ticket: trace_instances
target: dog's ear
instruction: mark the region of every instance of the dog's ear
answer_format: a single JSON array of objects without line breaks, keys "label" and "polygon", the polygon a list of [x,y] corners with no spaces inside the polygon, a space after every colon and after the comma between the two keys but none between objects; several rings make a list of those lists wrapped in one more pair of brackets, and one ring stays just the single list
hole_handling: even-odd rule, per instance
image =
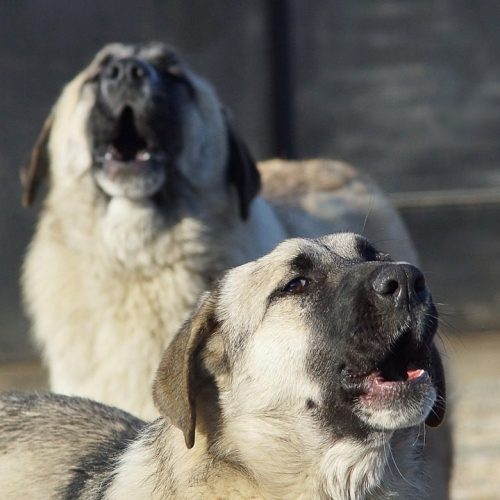
[{"label": "dog's ear", "polygon": [[229,184],[234,185],[237,191],[239,202],[240,216],[245,221],[248,217],[251,203],[253,199],[258,193],[260,189],[261,183],[260,175],[255,162],[247,146],[235,132],[226,119],[226,126],[228,137],[227,179]]},{"label": "dog's ear", "polygon": [[51,112],[45,121],[33,148],[28,164],[21,169],[21,180],[23,192],[22,202],[24,207],[28,207],[33,203],[40,184],[47,175],[49,167],[48,143],[53,123],[53,116]]},{"label": "dog's ear", "polygon": [[431,354],[431,364],[433,368],[431,375],[437,394],[435,403],[425,422],[429,427],[436,427],[441,424],[444,418],[446,409],[446,393],[445,374],[440,355],[436,347],[433,344]]},{"label": "dog's ear", "polygon": [[203,343],[216,328],[215,309],[215,301],[208,291],[191,317],[181,328],[166,350],[159,366],[153,386],[153,398],[156,407],[162,415],[183,432],[187,448],[192,448],[194,444],[196,419],[196,399],[203,382],[203,376],[200,372],[199,359],[199,351]]}]

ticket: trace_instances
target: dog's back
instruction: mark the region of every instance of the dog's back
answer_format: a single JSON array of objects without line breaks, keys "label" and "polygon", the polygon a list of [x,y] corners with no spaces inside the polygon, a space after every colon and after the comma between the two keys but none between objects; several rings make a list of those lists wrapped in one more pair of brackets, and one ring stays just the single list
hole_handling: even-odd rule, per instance
[{"label": "dog's back", "polygon": [[44,395],[11,393],[0,396],[0,483],[2,487],[1,497],[9,500],[20,499],[43,500],[51,498],[99,498],[100,493],[104,491],[115,463],[114,457],[118,456],[143,426],[143,422],[124,412],[81,398],[72,398],[50,394]]}]

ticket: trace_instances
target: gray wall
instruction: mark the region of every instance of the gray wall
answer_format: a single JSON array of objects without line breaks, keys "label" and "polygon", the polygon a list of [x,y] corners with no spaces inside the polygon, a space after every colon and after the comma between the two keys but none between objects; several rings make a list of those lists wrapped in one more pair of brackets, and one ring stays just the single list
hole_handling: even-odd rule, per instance
[{"label": "gray wall", "polygon": [[[423,266],[450,325],[460,330],[500,327],[500,296],[496,285],[500,278],[500,266],[496,265],[500,243],[495,226],[500,210],[496,193],[500,183],[500,30],[500,3],[486,0],[290,0],[295,103],[295,148],[299,156],[332,156],[350,161],[372,174],[389,193],[417,192],[413,195],[396,197],[422,254]],[[114,1],[21,0],[0,2],[0,176],[2,192],[0,218],[0,359],[28,356],[27,324],[21,313],[17,283],[21,260],[32,231],[36,210],[21,210],[18,169],[27,156],[41,124],[63,83],[72,77],[105,42],[163,40],[174,44],[198,71],[213,82],[224,102],[233,110],[235,122],[258,158],[272,154],[270,120],[269,34],[266,15],[266,0],[172,0]],[[429,197],[426,191],[442,191],[443,196]]]}]

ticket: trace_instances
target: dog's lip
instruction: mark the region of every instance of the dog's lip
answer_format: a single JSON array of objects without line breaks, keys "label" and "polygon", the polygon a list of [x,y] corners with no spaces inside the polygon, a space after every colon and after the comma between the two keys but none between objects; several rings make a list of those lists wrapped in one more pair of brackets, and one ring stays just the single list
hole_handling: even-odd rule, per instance
[{"label": "dog's lip", "polygon": [[166,163],[168,159],[168,155],[164,152],[153,149],[149,149],[145,148],[138,150],[133,158],[125,159],[118,149],[113,145],[109,145],[103,154],[97,156],[97,161],[100,163],[111,163],[119,165],[135,164],[139,166],[148,164],[151,162],[162,163]]},{"label": "dog's lip", "polygon": [[362,367],[350,366],[344,366],[341,372],[342,387],[355,396],[370,393],[378,393],[382,391],[393,391],[404,387],[411,388],[416,384],[425,383],[429,378],[430,362],[429,353],[431,348],[427,345],[416,345],[403,337],[387,349],[386,353],[376,361],[364,363]]},{"label": "dog's lip", "polygon": [[429,372],[430,367],[429,362],[423,359],[408,362],[400,359],[398,369],[387,369],[387,366],[379,367],[366,371],[356,371],[345,369],[342,372],[342,386],[353,398],[359,400],[362,404],[373,405],[386,406],[417,391],[422,387],[432,385],[432,381]]},{"label": "dog's lip", "polygon": [[165,171],[165,166],[168,160],[166,154],[159,152],[153,152],[146,150],[142,150],[137,152],[134,158],[125,160],[121,159],[120,155],[114,155],[112,151],[108,151],[102,156],[97,158],[96,164],[99,165],[106,177],[114,181],[118,181],[132,177],[148,177],[160,169]]},{"label": "dog's lip", "polygon": [[364,378],[361,384],[362,393],[360,399],[364,402],[369,404],[375,401],[383,402],[399,398],[408,392],[413,391],[419,386],[431,384],[431,379],[428,371],[422,368],[409,368],[407,371],[407,376],[406,380],[386,380],[380,371],[374,371]]}]

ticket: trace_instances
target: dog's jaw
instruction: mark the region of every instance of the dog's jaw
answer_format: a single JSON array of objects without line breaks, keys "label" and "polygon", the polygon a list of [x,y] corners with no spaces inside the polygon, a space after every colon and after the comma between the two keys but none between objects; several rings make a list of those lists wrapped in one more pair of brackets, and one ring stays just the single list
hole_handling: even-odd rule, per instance
[{"label": "dog's jaw", "polygon": [[361,420],[373,428],[384,430],[393,430],[422,424],[427,417],[436,401],[437,393],[428,374],[425,370],[411,370],[409,379],[400,381],[385,381],[378,371],[371,374],[364,380],[364,392],[356,401],[354,410]]}]

